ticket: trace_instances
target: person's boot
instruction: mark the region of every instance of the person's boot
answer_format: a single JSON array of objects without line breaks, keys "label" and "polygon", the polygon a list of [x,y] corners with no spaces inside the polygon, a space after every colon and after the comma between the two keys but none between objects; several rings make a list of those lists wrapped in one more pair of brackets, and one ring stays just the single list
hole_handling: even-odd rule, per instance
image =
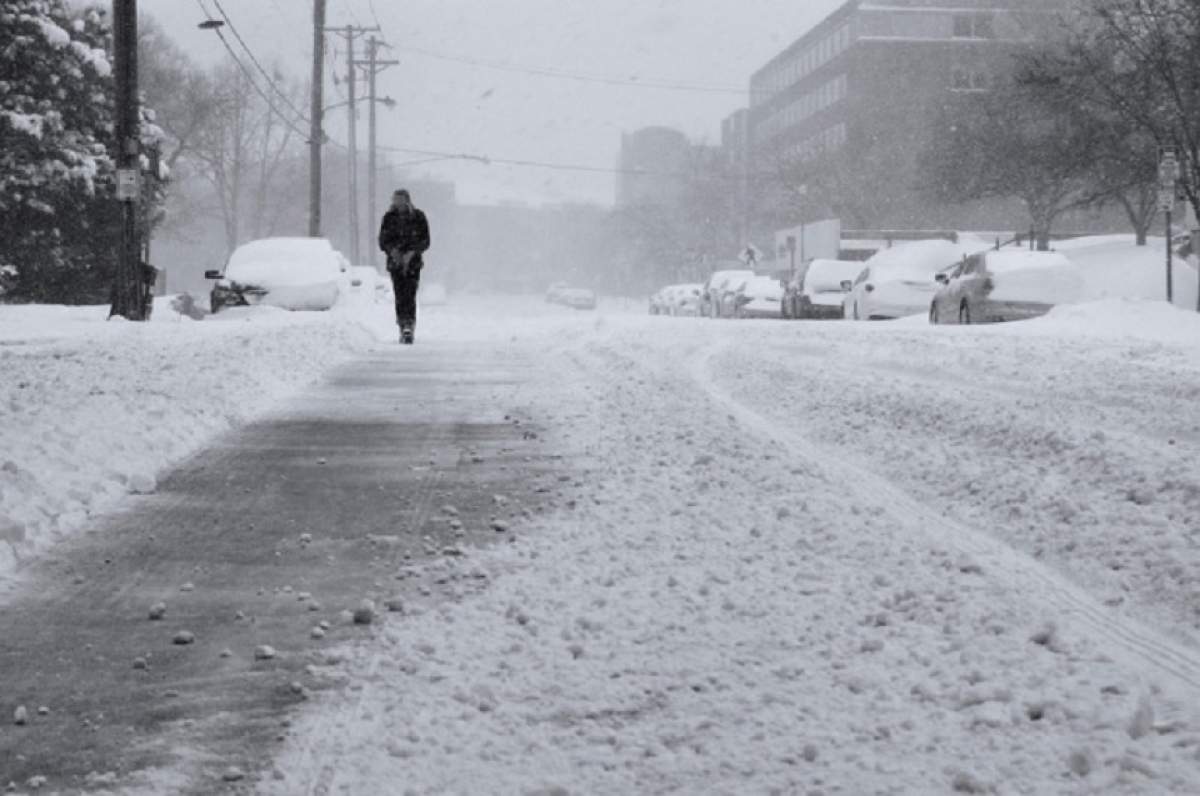
[{"label": "person's boot", "polygon": [[412,324],[406,324],[401,326],[400,340],[402,344],[411,345],[414,343],[414,328]]}]

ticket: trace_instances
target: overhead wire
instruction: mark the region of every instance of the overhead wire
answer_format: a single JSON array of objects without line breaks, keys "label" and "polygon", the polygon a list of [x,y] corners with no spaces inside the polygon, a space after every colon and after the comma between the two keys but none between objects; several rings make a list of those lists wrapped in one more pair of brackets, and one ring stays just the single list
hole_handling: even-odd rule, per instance
[{"label": "overhead wire", "polygon": [[283,101],[301,121],[307,124],[311,121],[305,116],[304,112],[297,108],[290,97],[280,89],[273,78],[265,69],[241,35],[221,4],[220,0],[212,0],[213,5],[215,6],[232,33],[255,66],[263,76],[269,86]]},{"label": "overhead wire", "polygon": [[[551,170],[589,173],[686,178],[697,176],[713,177],[705,175],[645,169],[604,167],[588,165],[513,158],[501,158],[482,155],[379,145],[377,149],[401,154],[422,156],[427,159],[398,165],[417,165],[444,160],[472,161],[487,165],[539,168]],[[743,179],[742,175],[720,175],[719,179],[735,181]]]},{"label": "overhead wire", "polygon": [[[295,119],[290,118],[277,107],[269,94],[260,87],[253,74],[238,56],[236,51],[218,26],[214,31],[227,51],[230,57],[245,77],[252,88],[267,104],[270,110],[281,119],[288,128],[304,139],[308,141],[309,132],[298,126]],[[195,1],[205,15],[210,19],[214,18],[201,0]],[[325,135],[326,142],[343,149],[345,145]],[[301,119],[307,124],[309,119]]]},{"label": "overhead wire", "polygon": [[579,82],[647,89],[688,92],[745,95],[748,89],[725,86],[705,85],[654,79],[622,78],[575,72],[548,67],[529,66],[444,53],[412,45],[398,45],[395,49],[434,59],[464,64],[476,67]]}]

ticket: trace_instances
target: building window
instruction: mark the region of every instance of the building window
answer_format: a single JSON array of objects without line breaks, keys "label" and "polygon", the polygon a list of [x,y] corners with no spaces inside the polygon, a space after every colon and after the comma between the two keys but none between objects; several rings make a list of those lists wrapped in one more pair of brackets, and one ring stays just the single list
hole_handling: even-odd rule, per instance
[{"label": "building window", "polygon": [[953,67],[951,77],[951,89],[955,91],[968,92],[977,92],[989,90],[990,82],[987,72],[981,69],[963,66]]},{"label": "building window", "polygon": [[995,38],[993,16],[989,13],[976,12],[978,13],[966,13],[954,15],[954,38],[991,39]]}]

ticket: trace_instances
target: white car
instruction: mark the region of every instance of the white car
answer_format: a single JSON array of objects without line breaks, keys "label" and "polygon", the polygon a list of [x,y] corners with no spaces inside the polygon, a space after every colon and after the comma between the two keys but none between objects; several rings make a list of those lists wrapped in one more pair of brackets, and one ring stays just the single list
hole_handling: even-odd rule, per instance
[{"label": "white car", "polygon": [[696,284],[685,284],[677,286],[674,302],[671,308],[671,314],[677,316],[696,317],[700,315],[701,307],[701,295],[704,285]]},{"label": "white car", "polygon": [[329,310],[336,304],[343,290],[348,263],[326,238],[270,238],[249,242],[237,248],[230,257],[223,271],[207,271],[205,277],[215,282],[210,297],[211,311],[215,313],[226,307],[264,304],[290,310]]},{"label": "white car", "polygon": [[563,290],[560,296],[560,303],[568,307],[579,310],[596,310],[598,302],[597,297],[594,291],[588,289],[574,288],[568,288]]},{"label": "white car", "polygon": [[934,275],[952,266],[963,258],[989,248],[991,243],[964,235],[956,243],[944,240],[929,240],[904,243],[882,250],[865,262],[858,276],[851,284],[843,302],[843,317],[855,320],[887,320],[927,313],[937,287]]},{"label": "white car", "polygon": [[753,276],[745,281],[735,299],[735,317],[743,319],[750,318],[782,318],[782,310],[783,286],[778,279],[768,276]]},{"label": "white car", "polygon": [[712,318],[727,317],[732,317],[734,308],[731,297],[746,281],[755,276],[752,270],[739,269],[718,271],[713,273],[703,287],[701,294],[701,314]]},{"label": "white car", "polygon": [[865,266],[860,262],[823,259],[816,259],[810,263],[801,281],[795,303],[794,316],[798,319],[839,319],[843,317],[843,302],[849,288]]}]

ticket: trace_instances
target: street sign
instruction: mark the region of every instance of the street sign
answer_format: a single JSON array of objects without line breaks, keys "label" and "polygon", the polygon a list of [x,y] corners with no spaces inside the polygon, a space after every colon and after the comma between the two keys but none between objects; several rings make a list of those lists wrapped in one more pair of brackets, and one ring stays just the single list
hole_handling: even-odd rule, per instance
[{"label": "street sign", "polygon": [[117,174],[116,191],[117,199],[121,201],[136,201],[140,195],[140,187],[139,174],[137,169],[118,169]]},{"label": "street sign", "polygon": [[1176,154],[1173,149],[1164,149],[1161,155],[1159,167],[1159,177],[1160,187],[1164,189],[1169,187],[1173,190],[1181,175],[1180,165]]},{"label": "street sign", "polygon": [[757,247],[752,244],[748,244],[746,248],[740,253],[739,258],[745,265],[754,266],[762,260],[762,253]]},{"label": "street sign", "polygon": [[1169,212],[1173,210],[1176,202],[1175,189],[1173,187],[1160,189],[1158,193],[1158,208],[1160,212]]}]

